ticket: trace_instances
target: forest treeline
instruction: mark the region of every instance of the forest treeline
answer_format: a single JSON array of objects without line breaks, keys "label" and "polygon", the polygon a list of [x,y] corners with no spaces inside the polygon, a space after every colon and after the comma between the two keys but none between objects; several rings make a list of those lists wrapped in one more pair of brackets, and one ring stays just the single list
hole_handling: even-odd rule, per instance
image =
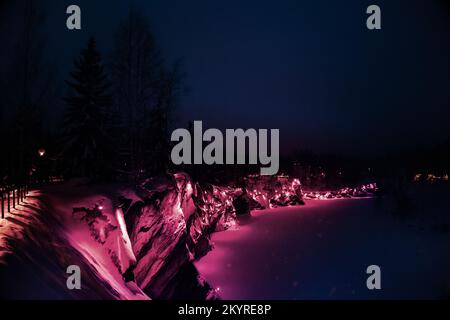
[{"label": "forest treeline", "polygon": [[[102,53],[102,39],[93,37],[80,44],[82,52],[72,52],[72,63],[69,74],[64,74],[58,68],[57,59],[59,52],[50,51],[47,41],[45,6],[32,0],[19,0],[0,3],[0,131],[1,142],[0,171],[0,185],[46,179],[50,176],[77,177],[87,177],[99,181],[117,179],[132,180],[163,173],[173,165],[170,160],[170,129],[180,98],[182,83],[179,64],[171,64],[164,58],[149,23],[149,18],[142,14],[142,10],[131,7],[111,30],[114,40],[110,50]],[[397,150],[385,155],[361,157],[347,157],[291,151],[291,154],[280,159],[280,173],[297,174],[300,167],[303,173],[309,172],[310,168],[325,169],[338,177],[344,176],[353,182],[366,175],[369,167],[370,174],[379,177],[402,175],[411,178],[417,173],[447,174],[450,169],[450,139],[442,143],[406,150]],[[198,180],[228,180],[235,181],[249,173],[258,172],[259,168],[252,166],[180,166],[176,168],[186,171]]]},{"label": "forest treeline", "polygon": [[[57,52],[48,52],[43,21],[45,21],[45,8],[33,1],[19,1],[8,14],[13,14],[16,20],[12,37],[5,24],[0,34],[3,49],[0,57],[2,62],[0,110],[0,132],[2,139],[2,154],[0,161],[2,184],[24,182],[29,179],[45,179],[52,175],[62,175],[66,177],[88,177],[94,180],[109,180],[118,178],[137,179],[141,175],[149,175],[166,170],[169,163],[169,126],[178,102],[181,84],[178,64],[169,65],[165,60],[158,45],[147,18],[138,8],[130,8],[114,31],[114,41],[111,52],[101,52],[98,38],[92,37],[85,43],[82,51],[73,53],[74,62],[69,75],[62,82],[51,56]],[[63,111],[55,121],[53,111],[61,107]]]}]

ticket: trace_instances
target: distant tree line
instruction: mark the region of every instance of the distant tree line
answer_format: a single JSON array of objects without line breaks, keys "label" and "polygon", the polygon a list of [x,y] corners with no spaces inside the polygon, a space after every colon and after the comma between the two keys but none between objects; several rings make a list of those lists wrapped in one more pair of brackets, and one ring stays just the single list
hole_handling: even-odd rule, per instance
[{"label": "distant tree line", "polygon": [[[50,175],[63,175],[67,177],[89,177],[95,180],[131,179],[163,173],[171,164],[169,157],[169,130],[180,96],[181,80],[178,64],[169,67],[157,45],[146,17],[137,8],[131,8],[115,31],[112,51],[102,55],[95,39],[91,38],[79,55],[75,52],[73,70],[65,83],[61,83],[46,48],[45,7],[32,0],[16,0],[3,5],[0,15],[0,88],[0,135],[1,139],[0,174],[0,184],[23,182],[29,179],[44,180]],[[450,139],[434,146],[366,158],[319,155],[303,152],[282,159],[280,173],[295,173],[294,163],[307,167],[325,168],[340,179],[358,180],[363,174],[379,177],[392,176],[401,174],[408,176],[420,172],[448,173],[450,161]],[[250,166],[187,166],[176,168],[188,171],[198,180],[235,180],[258,169]],[[63,119],[56,119],[53,109],[65,109]],[[45,157],[40,156],[39,149],[45,149]]]}]

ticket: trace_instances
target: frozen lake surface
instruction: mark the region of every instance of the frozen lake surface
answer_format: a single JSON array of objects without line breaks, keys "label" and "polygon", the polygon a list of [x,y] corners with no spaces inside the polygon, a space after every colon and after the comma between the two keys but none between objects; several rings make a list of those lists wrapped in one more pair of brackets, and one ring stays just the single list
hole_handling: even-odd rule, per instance
[{"label": "frozen lake surface", "polygon": [[[377,207],[375,199],[347,199],[349,200],[307,201],[306,206],[281,208],[253,212],[251,218],[246,218],[236,230],[215,233],[212,238],[215,248],[196,263],[198,270],[209,283],[216,288],[223,299],[354,299],[441,298],[447,296],[450,285],[450,239],[448,233],[436,233],[430,229],[417,227],[413,222],[399,221]],[[381,268],[381,290],[368,290],[366,286],[366,268],[374,263]]]}]

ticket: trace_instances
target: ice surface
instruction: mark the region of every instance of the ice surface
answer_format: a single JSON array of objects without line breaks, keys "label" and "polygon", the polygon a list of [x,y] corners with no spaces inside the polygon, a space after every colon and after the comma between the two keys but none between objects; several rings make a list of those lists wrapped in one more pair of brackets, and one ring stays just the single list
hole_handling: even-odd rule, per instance
[{"label": "ice surface", "polygon": [[[306,206],[281,208],[252,212],[252,218],[243,221],[237,230],[216,233],[211,237],[215,248],[195,264],[199,271],[212,286],[218,290],[221,298],[227,299],[346,299],[409,298],[443,298],[448,291],[450,275],[450,241],[448,234],[435,234],[431,232],[421,232],[404,224],[400,224],[375,206],[377,199],[343,199],[331,201],[307,201]],[[382,291],[369,291],[366,287],[366,267],[374,263],[382,268]]]}]

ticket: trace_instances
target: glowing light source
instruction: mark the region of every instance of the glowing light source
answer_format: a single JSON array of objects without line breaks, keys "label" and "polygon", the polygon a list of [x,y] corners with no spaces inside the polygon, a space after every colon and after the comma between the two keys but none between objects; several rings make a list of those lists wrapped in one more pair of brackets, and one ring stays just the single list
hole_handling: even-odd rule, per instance
[{"label": "glowing light source", "polygon": [[44,157],[46,153],[46,150],[42,148],[38,149],[38,154],[40,157]]}]

